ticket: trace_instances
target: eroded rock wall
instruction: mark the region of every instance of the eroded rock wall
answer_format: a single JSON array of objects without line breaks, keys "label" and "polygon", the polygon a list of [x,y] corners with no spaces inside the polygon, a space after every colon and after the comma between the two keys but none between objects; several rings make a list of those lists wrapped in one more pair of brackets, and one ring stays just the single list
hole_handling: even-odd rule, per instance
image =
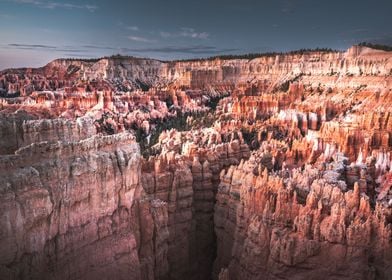
[{"label": "eroded rock wall", "polygon": [[1,274],[4,279],[111,279],[155,279],[155,272],[160,275],[168,274],[164,264],[155,270],[155,262],[149,267],[145,267],[146,259],[150,259],[150,254],[144,256],[140,251],[148,247],[159,249],[163,239],[168,238],[163,234],[144,234],[145,230],[163,232],[167,223],[167,209],[165,203],[142,201],[143,189],[140,184],[140,155],[139,148],[132,135],[124,133],[111,136],[93,136],[81,141],[38,142],[17,150],[15,155],[1,156],[1,245]]},{"label": "eroded rock wall", "polygon": [[[271,90],[283,83],[295,79],[299,79],[314,86],[321,84],[332,87],[338,86],[344,88],[365,85],[373,89],[382,85],[386,87],[391,87],[391,59],[388,52],[358,46],[354,46],[345,52],[306,52],[302,54],[286,54],[269,56],[252,59],[225,59],[167,62],[148,59],[130,58],[105,58],[92,62],[65,60],[55,60],[44,67],[36,69],[6,70],[1,73],[0,81],[5,91],[11,94],[19,92],[23,95],[29,95],[35,90],[54,90],[60,88],[74,86],[81,80],[103,80],[119,90],[152,87],[166,86],[170,83],[174,83],[179,87],[187,87],[196,89],[213,87],[223,89],[231,89],[251,82],[260,81],[266,91]],[[98,83],[92,82],[89,86],[95,88],[109,87],[106,83]]]},{"label": "eroded rock wall", "polygon": [[215,199],[220,171],[231,164],[238,164],[241,159],[249,157],[249,149],[244,143],[237,139],[227,143],[211,142],[210,138],[219,135],[217,131],[202,130],[192,133],[171,131],[162,135],[159,143],[162,148],[162,153],[157,156],[151,158],[143,164],[142,175],[142,184],[147,194],[150,199],[158,199],[167,203],[168,207],[168,252],[167,256],[170,272],[169,279],[209,279],[211,275],[212,264],[215,257],[215,240],[213,214]]},{"label": "eroded rock wall", "polygon": [[[355,184],[353,189],[343,193],[345,182],[344,176],[332,176],[331,169],[339,165],[339,172],[343,172],[341,159],[338,154],[324,171],[309,166],[295,175],[288,176],[281,172],[271,174],[260,165],[260,155],[254,154],[249,161],[243,162],[237,167],[232,167],[226,172],[222,172],[215,209],[215,228],[217,236],[217,257],[214,267],[215,277],[220,273],[219,279],[280,279],[284,278],[297,279],[390,279],[392,258],[390,241],[392,232],[390,222],[392,210],[381,202],[371,206],[370,198],[361,192],[359,183]],[[305,193],[302,184],[310,188]]]},{"label": "eroded rock wall", "polygon": [[91,61],[57,60],[40,69],[16,69],[0,72],[0,91],[7,94],[0,102],[0,278],[13,279],[232,279],[390,279],[392,258],[391,253],[392,187],[391,53],[357,47],[344,52],[319,52],[261,57],[256,59],[206,60],[168,62],[117,57]]}]

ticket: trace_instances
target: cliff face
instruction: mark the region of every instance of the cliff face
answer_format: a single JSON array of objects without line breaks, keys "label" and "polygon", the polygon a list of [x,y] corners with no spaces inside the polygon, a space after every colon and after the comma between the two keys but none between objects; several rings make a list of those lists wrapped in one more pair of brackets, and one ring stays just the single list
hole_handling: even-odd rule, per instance
[{"label": "cliff face", "polygon": [[[189,277],[195,279],[205,279],[209,277],[214,256],[214,238],[213,217],[214,197],[219,179],[219,173],[222,168],[249,156],[248,147],[237,140],[229,143],[212,144],[201,149],[191,141],[172,143],[172,139],[184,137],[179,133],[162,136],[161,143],[164,153],[147,161],[141,158],[139,148],[132,135],[125,133],[108,136],[77,134],[67,134],[65,127],[72,129],[90,123],[88,119],[75,122],[68,121],[66,127],[57,121],[31,121],[23,124],[25,146],[15,151],[15,155],[1,155],[1,219],[3,231],[1,237],[2,254],[0,275],[9,279],[97,279],[183,279]],[[63,135],[55,134],[59,129]],[[200,136],[210,134],[201,132]]]},{"label": "cliff face", "polygon": [[392,188],[391,53],[354,46],[346,52],[320,52],[264,57],[248,60],[209,60],[170,62],[131,58],[106,58],[94,62],[55,60],[43,68],[6,70],[0,74],[0,198],[0,279],[11,279],[262,279],[390,279],[392,272]]},{"label": "cliff face", "polygon": [[[162,135],[159,144],[163,149],[160,155],[150,159],[143,164],[142,173],[142,183],[149,199],[159,199],[166,202],[168,207],[168,230],[169,236],[167,246],[167,259],[170,270],[169,279],[206,279],[210,278],[213,261],[215,257],[215,244],[213,220],[214,200],[219,180],[219,171],[231,164],[237,164],[241,158],[249,158],[249,148],[238,139],[225,143],[218,141],[214,144],[210,140],[212,136],[221,136],[218,131],[201,130],[193,134],[172,131]],[[196,138],[200,138],[208,138],[201,141]]]},{"label": "cliff face", "polygon": [[0,123],[2,127],[0,134],[2,141],[0,145],[0,154],[12,154],[18,149],[29,145],[35,143],[46,141],[76,141],[88,138],[96,134],[96,130],[91,118],[80,118],[76,121],[72,121],[63,119],[45,120],[25,120],[18,118],[13,119],[9,120],[1,119]]},{"label": "cliff face", "polygon": [[141,241],[136,239],[135,221],[137,205],[135,198],[140,195],[140,155],[138,146],[130,135],[120,134],[113,136],[95,136],[81,141],[49,143],[47,142],[35,143],[17,150],[15,155],[1,157],[1,226],[2,230],[1,241],[2,252],[1,265],[1,275],[9,279],[26,278],[49,279],[106,278],[113,277],[124,279],[130,276],[135,279],[140,279],[140,261],[137,251]]},{"label": "cliff face", "polygon": [[[215,210],[215,226],[217,234],[218,251],[215,266],[215,274],[224,267],[220,280],[228,276],[232,279],[280,279],[284,278],[299,279],[389,279],[392,267],[391,239],[391,227],[388,221],[391,217],[391,210],[376,204],[375,210],[371,210],[369,198],[360,194],[359,184],[355,185],[353,190],[344,193],[338,185],[344,181],[331,181],[328,172],[307,168],[295,175],[298,179],[274,175],[268,175],[267,171],[260,173],[254,171],[258,166],[256,156],[238,166],[222,173]],[[301,187],[297,185],[297,179],[305,180],[310,189],[305,197],[301,196]],[[338,155],[331,164],[337,164],[339,160]]]},{"label": "cliff face", "polygon": [[[391,73],[392,62],[388,52],[374,50],[364,47],[354,46],[345,52],[313,52],[301,54],[268,56],[250,60],[244,59],[225,60],[219,59],[202,61],[164,62],[149,59],[129,58],[104,58],[94,63],[89,62],[66,60],[56,60],[39,69],[29,69],[25,71],[15,70],[3,71],[0,80],[0,84],[9,93],[20,92],[25,96],[36,90],[52,90],[73,85],[79,80],[88,80],[105,79],[116,89],[165,86],[170,83],[174,83],[178,86],[196,88],[207,88],[212,87],[224,89],[232,89],[236,86],[254,81],[263,81],[266,89],[271,90],[284,82],[299,78],[305,82],[316,86],[320,83],[333,87],[355,87],[366,85],[371,88],[378,88],[381,84],[385,87],[391,87],[391,79],[386,77],[390,77]],[[120,80],[122,85],[117,84]]]}]

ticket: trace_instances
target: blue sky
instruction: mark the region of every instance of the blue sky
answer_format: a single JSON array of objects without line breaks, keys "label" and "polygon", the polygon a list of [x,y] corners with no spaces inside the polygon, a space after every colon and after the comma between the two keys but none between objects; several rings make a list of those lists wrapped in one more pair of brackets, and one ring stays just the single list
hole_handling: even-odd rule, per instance
[{"label": "blue sky", "polygon": [[277,51],[283,51],[303,48],[326,47],[344,49],[358,42],[365,41],[388,44],[392,44],[392,0],[331,0],[327,1],[313,0],[197,0],[100,0],[96,1],[84,0],[0,0],[0,69],[25,66],[42,66],[54,58],[65,57],[97,57],[119,53],[130,55],[163,59],[171,59],[210,56],[220,54]]}]

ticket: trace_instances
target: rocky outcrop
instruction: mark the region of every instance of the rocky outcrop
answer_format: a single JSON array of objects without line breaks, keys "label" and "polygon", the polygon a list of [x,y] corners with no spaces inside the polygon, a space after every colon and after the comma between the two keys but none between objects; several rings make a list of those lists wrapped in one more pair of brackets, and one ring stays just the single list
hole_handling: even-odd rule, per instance
[{"label": "rocky outcrop", "polygon": [[167,257],[170,270],[169,279],[208,279],[211,273],[212,263],[215,257],[215,241],[213,221],[213,215],[215,195],[219,181],[219,171],[228,165],[238,163],[241,158],[248,158],[249,150],[246,145],[237,140],[227,143],[220,143],[220,140],[211,141],[220,137],[217,131],[202,130],[189,133],[179,133],[175,131],[170,131],[165,134],[161,135],[160,143],[162,150],[161,154],[146,161],[143,165],[142,174],[142,184],[148,196],[152,199],[158,199],[168,204],[168,232],[169,236]]},{"label": "rocky outcrop", "polygon": [[1,139],[0,150],[1,154],[12,154],[19,148],[27,146],[31,144],[45,141],[50,142],[63,141],[67,141],[69,142],[82,140],[90,137],[97,133],[92,118],[80,118],[74,121],[64,119],[28,120],[24,120],[19,118],[15,118],[12,120],[0,119],[0,124],[3,128],[0,133]]},{"label": "rocky outcrop", "polygon": [[310,190],[304,193],[293,177],[285,178],[282,174],[270,175],[266,169],[262,172],[257,172],[257,158],[252,158],[236,167],[232,167],[226,172],[222,172],[215,212],[215,221],[218,249],[215,265],[215,273],[219,273],[223,267],[227,270],[220,273],[220,279],[276,279],[286,278],[297,279],[388,279],[391,272],[391,228],[389,222],[392,213],[390,209],[378,204],[372,207],[368,197],[360,193],[359,184],[355,185],[353,190],[344,193],[340,186],[344,181],[331,181],[329,172],[316,172],[317,177],[312,176],[312,170],[305,170],[298,175],[306,180]]},{"label": "rocky outcrop", "polygon": [[263,56],[253,59],[214,59],[167,62],[118,56],[96,60],[56,60],[39,69],[14,69],[0,72],[0,238],[0,279],[232,279],[390,279],[392,259],[391,251],[392,191],[391,53],[355,46],[345,52],[310,52]]},{"label": "rocky outcrop", "polygon": [[[1,155],[1,191],[2,227],[1,244],[3,251],[1,261],[1,275],[10,279],[16,279],[30,277],[34,279],[96,279],[107,279],[113,277],[120,279],[182,279],[186,277],[203,280],[210,275],[212,261],[215,257],[213,221],[214,196],[219,179],[219,173],[222,168],[249,155],[249,149],[237,140],[229,143],[219,143],[204,139],[208,147],[200,148],[196,145],[189,149],[190,142],[179,143],[173,146],[171,140],[177,136],[160,140],[165,150],[162,154],[143,163],[138,146],[132,135],[126,133],[106,136],[67,133],[66,128],[77,128],[82,121],[61,123],[61,136],[54,133],[59,127],[60,122],[36,121],[28,123],[34,126],[25,129],[27,145],[17,150],[14,155]],[[35,140],[30,145],[29,139]]]},{"label": "rocky outcrop", "polygon": [[[280,55],[274,55],[257,58],[251,60],[243,59],[222,59],[170,62],[162,62],[157,60],[121,57],[104,58],[96,61],[55,60],[44,67],[39,69],[15,70],[2,71],[0,81],[6,91],[11,94],[19,92],[23,95],[28,95],[34,90],[52,90],[73,85],[79,80],[103,80],[119,90],[165,86],[174,82],[178,87],[203,88],[208,88],[212,86],[216,88],[229,89],[255,81],[269,81],[259,85],[267,91],[279,86],[288,80],[299,79],[316,87],[320,84],[331,87],[337,86],[343,88],[366,85],[370,88],[377,88],[381,85],[390,88],[392,80],[390,79],[392,64],[389,53],[364,47],[354,46],[345,52],[306,52],[302,54]],[[104,83],[98,83],[97,88],[109,86]]]},{"label": "rocky outcrop", "polygon": [[2,230],[1,239],[1,276],[10,279],[30,278],[41,279],[78,279],[109,278],[114,277],[122,279],[128,278],[141,279],[138,249],[141,245],[133,226],[137,206],[136,200],[142,189],[140,185],[140,155],[138,147],[130,134],[120,134],[113,136],[96,136],[76,142],[36,143],[17,150],[15,155],[1,156],[1,226]]}]

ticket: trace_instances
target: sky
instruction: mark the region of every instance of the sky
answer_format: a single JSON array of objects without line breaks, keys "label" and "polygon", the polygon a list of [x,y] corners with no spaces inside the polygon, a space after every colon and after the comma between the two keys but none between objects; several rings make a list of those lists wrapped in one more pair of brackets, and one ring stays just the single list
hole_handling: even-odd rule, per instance
[{"label": "sky", "polygon": [[327,47],[335,49],[346,49],[352,45],[364,41],[392,45],[392,0],[203,0],[32,0],[0,0],[0,69],[15,67],[39,67],[56,58],[70,57],[77,58],[92,58],[115,54],[119,54],[168,60],[185,58],[206,57],[221,54],[234,54],[293,50],[303,48]]}]

